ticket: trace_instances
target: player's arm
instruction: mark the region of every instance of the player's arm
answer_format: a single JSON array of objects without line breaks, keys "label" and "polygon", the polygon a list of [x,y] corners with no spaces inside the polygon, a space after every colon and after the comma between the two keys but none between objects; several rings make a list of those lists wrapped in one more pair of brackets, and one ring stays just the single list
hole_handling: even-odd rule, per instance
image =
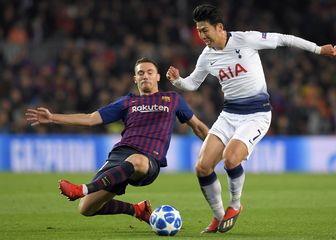
[{"label": "player's arm", "polygon": [[173,66],[170,66],[166,74],[167,79],[176,87],[183,90],[194,91],[192,90],[197,90],[198,88],[205,79],[208,74],[208,72],[204,66],[206,66],[205,60],[203,60],[202,54],[198,60],[196,66],[194,70],[188,77],[184,78],[181,77],[178,69]]},{"label": "player's arm", "polygon": [[319,46],[315,43],[296,36],[284,34],[276,33],[264,33],[252,31],[253,32],[246,32],[246,40],[249,45],[253,48],[257,50],[264,49],[274,49],[278,47],[293,47],[308,51],[325,56],[336,57],[336,48],[330,44]]},{"label": "player's arm", "polygon": [[318,54],[325,56],[335,57],[336,55],[336,48],[330,44],[326,45],[320,46],[314,43],[296,36],[283,34],[278,34],[279,39],[278,42],[278,46],[281,46],[294,47],[298,48]]},{"label": "player's arm", "polygon": [[194,114],[190,120],[186,122],[192,129],[196,136],[198,136],[201,140],[205,140],[206,137],[208,133],[208,127],[200,120],[199,120]]},{"label": "player's arm", "polygon": [[177,117],[181,123],[187,123],[191,128],[197,137],[198,136],[203,141],[206,137],[208,133],[208,127],[200,120],[195,116],[193,112],[182,97],[178,94],[178,104],[176,114]]},{"label": "player's arm", "polygon": [[81,114],[83,113],[75,114],[60,114],[52,113],[46,108],[40,107],[36,109],[27,109],[26,114],[26,118],[29,123],[33,126],[40,124],[44,124],[53,123],[65,125],[73,125],[92,126],[97,125],[103,123],[103,121],[98,111],[88,114]]}]

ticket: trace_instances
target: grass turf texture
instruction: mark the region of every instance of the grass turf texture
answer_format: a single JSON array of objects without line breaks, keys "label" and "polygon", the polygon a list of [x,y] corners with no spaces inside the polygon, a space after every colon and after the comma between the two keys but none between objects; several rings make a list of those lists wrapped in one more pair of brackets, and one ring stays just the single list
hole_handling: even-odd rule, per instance
[{"label": "grass turf texture", "polygon": [[[212,214],[203,197],[195,177],[191,172],[184,174],[161,174],[155,183],[149,186],[137,188],[133,187],[128,187],[127,194],[117,199],[133,202],[138,202],[145,199],[150,199],[154,208],[163,204],[171,204],[180,211],[183,221],[183,225],[181,231],[173,239],[336,239],[336,175],[315,175],[295,174],[261,175],[247,174],[242,201],[244,205],[244,209],[235,227],[229,232],[203,235],[199,233],[210,221]],[[89,181],[93,174],[24,174],[0,173],[0,239],[63,239],[81,239],[158,239],[147,224],[129,216],[123,215],[85,217],[80,216],[77,210],[78,201],[69,203],[59,192],[57,182],[61,177],[76,183]],[[219,175],[223,188],[223,194],[224,202],[227,206],[228,198],[226,176]]]}]

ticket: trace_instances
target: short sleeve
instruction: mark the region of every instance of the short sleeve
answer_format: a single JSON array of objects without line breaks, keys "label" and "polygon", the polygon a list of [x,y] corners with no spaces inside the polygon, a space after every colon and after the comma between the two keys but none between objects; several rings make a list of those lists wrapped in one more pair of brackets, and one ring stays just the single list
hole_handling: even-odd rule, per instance
[{"label": "short sleeve", "polygon": [[181,123],[184,123],[190,120],[194,114],[193,112],[182,97],[179,94],[178,96],[178,104],[176,112],[176,115],[178,119]]},{"label": "short sleeve", "polygon": [[121,98],[114,102],[110,103],[110,104],[100,108],[98,111],[101,116],[101,117],[103,120],[103,124],[107,124],[112,122],[117,121],[123,118],[125,102],[127,97],[121,97]]}]

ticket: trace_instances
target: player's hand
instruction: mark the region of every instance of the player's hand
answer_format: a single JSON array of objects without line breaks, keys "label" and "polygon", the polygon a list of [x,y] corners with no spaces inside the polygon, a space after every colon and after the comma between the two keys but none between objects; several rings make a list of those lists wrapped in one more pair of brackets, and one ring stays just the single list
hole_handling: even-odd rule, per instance
[{"label": "player's hand", "polygon": [[320,54],[324,56],[335,57],[336,57],[336,45],[334,46],[333,46],[330,44],[322,46],[321,47],[321,52]]},{"label": "player's hand", "polygon": [[180,78],[179,69],[176,68],[172,66],[170,66],[166,74],[167,79],[172,82]]},{"label": "player's hand", "polygon": [[52,115],[48,109],[41,107],[40,107],[36,109],[27,109],[26,114],[25,112],[26,118],[26,120],[29,122],[31,126],[36,126],[34,125],[50,123],[52,122]]}]

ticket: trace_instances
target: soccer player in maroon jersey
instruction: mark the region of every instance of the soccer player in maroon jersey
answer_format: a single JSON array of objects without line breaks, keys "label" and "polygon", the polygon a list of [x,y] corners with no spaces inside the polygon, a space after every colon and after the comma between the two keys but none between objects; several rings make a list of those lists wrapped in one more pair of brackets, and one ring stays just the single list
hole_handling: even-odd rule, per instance
[{"label": "soccer player in maroon jersey", "polygon": [[113,214],[128,214],[148,223],[151,212],[151,207],[149,199],[136,204],[115,200],[114,196],[124,194],[128,184],[135,186],[144,186],[152,183],[158,175],[161,167],[167,166],[166,155],[170,141],[174,123],[177,116],[181,123],[187,123],[200,139],[204,140],[208,132],[208,127],[196,117],[180,95],[175,92],[161,92],[157,89],[160,76],[156,62],[146,58],[141,58],[136,63],[134,81],[137,85],[140,95],[131,93],[120,98],[116,101],[89,114],[59,114],[51,113],[47,108],[28,109],[26,113],[27,120],[33,125],[53,123],[60,124],[71,124],[89,126],[100,124],[107,124],[121,119],[125,125],[120,142],[114,145],[105,163],[97,173],[91,183],[76,185],[64,180],[59,180],[59,187],[63,195],[67,196],[70,202],[80,198],[79,210],[82,215],[87,216]]}]

